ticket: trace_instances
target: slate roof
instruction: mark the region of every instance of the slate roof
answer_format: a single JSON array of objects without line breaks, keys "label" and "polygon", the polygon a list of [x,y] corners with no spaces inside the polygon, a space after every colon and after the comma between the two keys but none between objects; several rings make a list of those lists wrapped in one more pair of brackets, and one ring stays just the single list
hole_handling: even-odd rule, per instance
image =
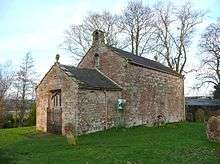
[{"label": "slate roof", "polygon": [[164,65],[160,63],[143,57],[135,55],[131,53],[114,47],[110,47],[112,51],[113,51],[119,55],[120,56],[124,57],[124,58],[128,59],[129,62],[136,65],[151,69],[159,71],[164,73],[171,74],[177,76],[182,76],[175,71],[168,67],[167,67]]},{"label": "slate roof", "polygon": [[186,106],[191,107],[220,107],[220,99],[203,98],[186,98],[185,103],[186,101]]},{"label": "slate roof", "polygon": [[121,88],[115,83],[111,80],[95,69],[79,68],[73,66],[63,65],[60,64],[60,68],[70,77],[72,77],[76,79],[78,83],[80,88],[91,89],[98,89],[115,90],[121,90]]}]

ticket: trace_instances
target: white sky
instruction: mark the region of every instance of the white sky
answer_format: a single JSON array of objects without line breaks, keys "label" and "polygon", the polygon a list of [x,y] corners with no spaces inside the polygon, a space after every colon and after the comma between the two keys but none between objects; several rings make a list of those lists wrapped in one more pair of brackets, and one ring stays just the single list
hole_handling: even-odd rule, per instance
[{"label": "white sky", "polygon": [[[64,39],[64,32],[70,25],[79,23],[86,15],[90,11],[97,11],[108,10],[114,13],[120,13],[123,7],[127,4],[128,0],[46,0],[0,0],[0,64],[4,63],[7,61],[11,61],[15,68],[19,65],[24,55],[30,50],[35,61],[36,69],[39,73],[41,78],[48,70],[55,61],[55,56],[57,53],[61,54],[61,63],[68,64],[76,63],[71,56],[59,48],[59,46]],[[208,11],[208,15],[204,21],[200,26],[198,32],[195,37],[187,66],[187,69],[194,68],[198,65],[199,61],[198,49],[196,47],[200,34],[209,23],[215,21],[216,17],[220,17],[220,0],[191,0],[196,8]],[[205,95],[209,94],[212,87],[204,88],[198,92],[192,91],[191,87],[193,86],[195,75],[193,74],[187,74],[185,82],[185,91],[186,95]],[[146,4],[151,4],[158,1],[156,0],[142,0]],[[179,0],[173,1],[177,4],[181,4],[183,1]]]}]

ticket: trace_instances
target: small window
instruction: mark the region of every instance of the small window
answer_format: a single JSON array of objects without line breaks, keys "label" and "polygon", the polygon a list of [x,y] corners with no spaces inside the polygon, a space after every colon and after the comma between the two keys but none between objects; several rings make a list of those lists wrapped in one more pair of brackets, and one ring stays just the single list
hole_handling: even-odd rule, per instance
[{"label": "small window", "polygon": [[100,63],[100,59],[98,54],[96,53],[94,56],[95,67],[99,67]]},{"label": "small window", "polygon": [[57,91],[53,91],[52,98],[51,97],[53,105],[55,107],[60,107],[61,105],[61,94],[60,90],[55,90]]}]

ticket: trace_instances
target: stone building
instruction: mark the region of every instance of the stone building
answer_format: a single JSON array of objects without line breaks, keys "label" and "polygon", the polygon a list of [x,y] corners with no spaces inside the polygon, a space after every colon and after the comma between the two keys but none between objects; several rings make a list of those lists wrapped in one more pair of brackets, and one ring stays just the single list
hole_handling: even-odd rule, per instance
[{"label": "stone building", "polygon": [[208,121],[208,119],[212,116],[220,116],[220,99],[214,99],[210,97],[186,97],[186,115],[186,119],[187,121],[200,122],[204,122]]},{"label": "stone building", "polygon": [[185,120],[184,97],[184,81],[182,76],[169,68],[159,63],[143,57],[137,56],[129,52],[106,45],[104,40],[104,32],[97,30],[93,32],[93,44],[80,62],[77,67],[69,66],[58,63],[58,55],[57,60],[41,81],[36,89],[37,107],[37,129],[43,131],[64,133],[64,127],[66,123],[72,123],[75,129],[78,134],[94,132],[117,126],[124,126],[128,127],[145,124],[152,125],[158,121],[171,122],[176,122]]}]

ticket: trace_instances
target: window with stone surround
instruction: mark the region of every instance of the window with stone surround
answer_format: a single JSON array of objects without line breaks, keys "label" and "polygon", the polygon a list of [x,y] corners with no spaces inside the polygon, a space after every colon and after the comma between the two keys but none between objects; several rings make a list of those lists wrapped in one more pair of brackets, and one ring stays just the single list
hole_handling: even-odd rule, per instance
[{"label": "window with stone surround", "polygon": [[94,59],[95,67],[99,67],[100,63],[100,59],[99,54],[96,53],[94,56]]},{"label": "window with stone surround", "polygon": [[52,101],[53,107],[60,107],[61,105],[61,91],[59,90],[56,90],[52,91]]}]

